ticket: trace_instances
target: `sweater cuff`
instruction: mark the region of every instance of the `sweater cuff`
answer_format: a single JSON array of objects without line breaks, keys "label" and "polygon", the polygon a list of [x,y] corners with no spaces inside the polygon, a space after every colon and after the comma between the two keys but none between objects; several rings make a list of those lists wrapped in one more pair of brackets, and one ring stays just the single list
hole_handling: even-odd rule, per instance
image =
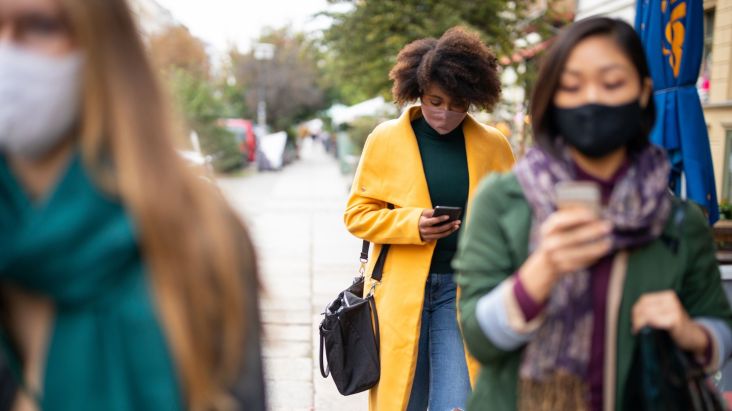
[{"label": "sweater cuff", "polygon": [[546,302],[542,304],[536,302],[528,293],[524,287],[520,277],[517,272],[513,277],[515,280],[513,288],[513,292],[525,320],[525,321],[530,322],[538,316],[543,311],[546,306]]},{"label": "sweater cuff", "polygon": [[694,318],[695,322],[702,327],[709,337],[710,343],[702,363],[707,373],[711,373],[715,372],[721,368],[732,353],[732,331],[726,323],[720,319],[707,317]]},{"label": "sweater cuff", "polygon": [[514,294],[513,289],[515,279],[512,277],[505,280],[490,292],[480,299],[476,307],[476,317],[479,325],[485,336],[494,343],[497,347],[506,351],[510,351],[518,348],[530,340],[534,332],[541,324],[544,316],[540,316],[529,322],[525,320]]}]

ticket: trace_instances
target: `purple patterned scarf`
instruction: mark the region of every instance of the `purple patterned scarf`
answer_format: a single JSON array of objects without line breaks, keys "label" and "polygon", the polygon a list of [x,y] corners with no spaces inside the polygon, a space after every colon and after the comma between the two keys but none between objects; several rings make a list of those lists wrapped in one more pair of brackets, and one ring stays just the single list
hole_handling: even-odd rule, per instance
[{"label": "purple patterned scarf", "polygon": [[[526,348],[520,370],[521,386],[519,410],[587,409],[589,394],[587,383],[589,357],[593,324],[592,302],[589,271],[584,270],[564,277],[553,288],[548,301],[544,321]],[[608,203],[602,211],[603,217],[614,223],[613,251],[641,246],[660,236],[671,210],[671,200],[667,187],[670,168],[664,149],[650,144],[646,149],[631,156],[628,170],[616,183]],[[538,148],[533,148],[516,164],[515,173],[533,212],[533,219],[530,250],[535,250],[538,228],[556,210],[554,186],[559,182],[574,179],[574,165],[566,150],[561,148],[562,157],[558,158]]]}]

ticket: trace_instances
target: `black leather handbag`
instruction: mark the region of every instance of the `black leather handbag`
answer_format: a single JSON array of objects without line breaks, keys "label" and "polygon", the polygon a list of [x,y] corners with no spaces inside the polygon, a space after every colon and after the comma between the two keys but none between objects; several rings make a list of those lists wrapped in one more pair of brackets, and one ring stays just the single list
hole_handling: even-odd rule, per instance
[{"label": "black leather handbag", "polygon": [[[320,342],[320,374],[326,379],[330,373],[339,392],[345,396],[361,392],[369,389],[378,383],[380,375],[379,342],[379,323],[373,294],[375,286],[380,282],[389,245],[383,245],[371,277],[376,281],[368,293],[364,294],[365,278],[365,267],[368,260],[369,242],[364,240],[360,257],[361,265],[358,275],[354,280],[352,285],[342,292],[325,308],[324,317],[319,326]],[[324,353],[327,360],[327,366],[324,362]]]},{"label": "black leather handbag", "polygon": [[681,350],[666,331],[646,327],[639,332],[632,371],[626,386],[625,409],[643,411],[722,411],[726,409],[717,391],[701,367],[688,353]]}]

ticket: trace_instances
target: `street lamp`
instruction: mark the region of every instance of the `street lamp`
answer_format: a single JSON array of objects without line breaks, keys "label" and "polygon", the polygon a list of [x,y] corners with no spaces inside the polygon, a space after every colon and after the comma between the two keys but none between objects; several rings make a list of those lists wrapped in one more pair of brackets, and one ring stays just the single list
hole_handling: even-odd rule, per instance
[{"label": "street lamp", "polygon": [[257,43],[254,47],[254,56],[256,60],[262,62],[259,64],[260,68],[260,77],[259,81],[260,85],[257,112],[257,121],[261,129],[265,131],[267,122],[266,111],[266,70],[264,70],[264,62],[274,59],[275,47],[273,44],[265,43]]}]

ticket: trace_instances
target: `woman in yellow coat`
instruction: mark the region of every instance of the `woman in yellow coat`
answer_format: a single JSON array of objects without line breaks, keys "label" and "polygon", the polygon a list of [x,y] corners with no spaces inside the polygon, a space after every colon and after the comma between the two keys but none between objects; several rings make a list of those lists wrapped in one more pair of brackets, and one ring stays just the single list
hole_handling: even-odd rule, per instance
[{"label": "woman in yellow coat", "polygon": [[479,123],[467,113],[469,106],[490,110],[501,95],[495,57],[476,35],[459,28],[452,28],[439,39],[422,39],[409,44],[400,53],[389,77],[394,81],[393,94],[398,105],[418,101],[422,104],[406,110],[400,118],[380,124],[367,139],[344,216],[348,230],[358,237],[375,243],[374,255],[379,255],[382,244],[390,244],[381,282],[375,289],[381,336],[381,382],[370,391],[370,410],[424,410],[447,411],[457,408],[462,409],[471,390],[470,378],[475,369],[471,360],[467,360],[456,316],[456,289],[450,264],[455,253],[461,221],[433,215],[435,206],[466,207],[473,192],[482,178],[490,172],[510,170],[514,162],[512,151],[505,137],[497,130]]}]

